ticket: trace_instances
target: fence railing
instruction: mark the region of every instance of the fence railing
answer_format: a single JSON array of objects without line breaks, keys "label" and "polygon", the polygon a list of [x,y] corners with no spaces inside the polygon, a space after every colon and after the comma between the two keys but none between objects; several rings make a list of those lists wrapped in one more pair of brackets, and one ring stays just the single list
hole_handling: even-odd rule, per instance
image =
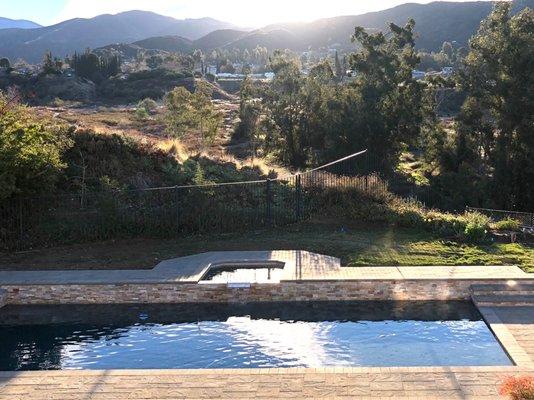
[{"label": "fence railing", "polygon": [[495,222],[507,219],[513,219],[521,222],[522,226],[528,228],[534,228],[534,213],[500,210],[484,208],[466,207],[466,211],[474,212],[478,212],[482,214],[486,215],[491,218]]},{"label": "fence railing", "polygon": [[247,182],[238,182],[118,191],[85,192],[56,196],[18,199],[0,204],[0,250],[22,250],[39,246],[137,236],[172,237],[184,234],[249,230],[271,226],[280,226],[310,218],[315,213],[319,213],[324,205],[324,197],[329,191],[354,190],[366,195],[379,195],[388,191],[388,185],[379,175],[368,168],[368,160],[362,156],[365,151],[311,171],[271,180],[267,179]]},{"label": "fence railing", "polygon": [[17,199],[0,204],[0,250],[24,250],[34,247],[126,237],[174,237],[186,234],[228,232],[250,230],[272,226],[281,226],[320,215],[330,207],[339,206],[339,192],[351,191],[352,199],[358,200],[358,196],[379,197],[392,193],[398,196],[414,198],[430,206],[449,210],[454,209],[440,198],[434,198],[426,189],[412,185],[391,173],[385,175],[383,161],[365,150],[306,172],[270,180],[263,180],[152,188],[140,190],[118,190],[98,192],[83,191],[64,195]]}]

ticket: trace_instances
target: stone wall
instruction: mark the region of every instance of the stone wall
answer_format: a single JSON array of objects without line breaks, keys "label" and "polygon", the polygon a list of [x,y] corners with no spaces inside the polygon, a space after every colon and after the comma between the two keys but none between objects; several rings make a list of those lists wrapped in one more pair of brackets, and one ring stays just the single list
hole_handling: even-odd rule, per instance
[{"label": "stone wall", "polygon": [[7,292],[4,290],[0,289],[0,308],[1,308],[6,304],[7,300]]},{"label": "stone wall", "polygon": [[[296,301],[393,300],[465,300],[470,298],[470,285],[490,283],[482,280],[360,280],[358,281],[317,281],[283,282],[279,284],[254,284],[244,288],[230,288],[224,284],[109,284],[87,285],[30,285],[2,286],[7,292],[7,304],[87,304],[110,303],[150,303],[233,302]],[[491,283],[505,283],[497,281],[492,280]]]}]

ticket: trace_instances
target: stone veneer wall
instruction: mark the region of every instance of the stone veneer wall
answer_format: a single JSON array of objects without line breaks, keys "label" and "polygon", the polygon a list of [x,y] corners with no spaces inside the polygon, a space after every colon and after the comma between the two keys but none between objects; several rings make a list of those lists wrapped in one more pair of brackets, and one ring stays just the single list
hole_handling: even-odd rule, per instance
[{"label": "stone veneer wall", "polygon": [[7,304],[87,304],[110,303],[154,303],[223,302],[312,301],[375,300],[465,300],[470,299],[470,286],[475,284],[494,283],[502,283],[506,281],[462,280],[360,280],[358,281],[317,281],[283,282],[279,284],[253,284],[248,288],[230,288],[223,284],[114,284],[30,285],[2,286],[7,292]]}]

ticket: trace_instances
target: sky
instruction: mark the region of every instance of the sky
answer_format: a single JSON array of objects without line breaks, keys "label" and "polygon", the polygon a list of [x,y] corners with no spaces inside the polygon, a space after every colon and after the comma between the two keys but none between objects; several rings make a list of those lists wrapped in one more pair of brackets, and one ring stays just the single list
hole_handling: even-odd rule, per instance
[{"label": "sky", "polygon": [[89,18],[100,14],[109,13],[113,14],[134,9],[151,11],[179,19],[188,18],[211,17],[224,21],[230,22],[242,27],[259,27],[272,23],[294,21],[310,21],[321,18],[342,15],[353,15],[385,9],[407,2],[429,3],[425,0],[268,0],[0,0],[0,16],[15,19],[27,19],[43,25],[49,25],[69,19],[78,17]]}]

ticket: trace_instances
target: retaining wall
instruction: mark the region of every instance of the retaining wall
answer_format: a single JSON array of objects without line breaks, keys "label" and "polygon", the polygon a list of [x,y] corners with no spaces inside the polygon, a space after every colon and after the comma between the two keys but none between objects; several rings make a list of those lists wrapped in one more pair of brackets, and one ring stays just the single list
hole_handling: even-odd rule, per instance
[{"label": "retaining wall", "polygon": [[219,303],[244,302],[288,301],[310,301],[405,300],[470,300],[470,287],[475,284],[502,283],[507,281],[467,280],[452,279],[450,280],[368,280],[349,281],[345,280],[333,281],[289,281],[276,284],[252,284],[248,287],[233,288],[223,284],[162,283],[110,284],[5,285],[1,287],[6,290],[6,303],[11,304],[88,304],[111,303],[192,303],[214,302]]}]

